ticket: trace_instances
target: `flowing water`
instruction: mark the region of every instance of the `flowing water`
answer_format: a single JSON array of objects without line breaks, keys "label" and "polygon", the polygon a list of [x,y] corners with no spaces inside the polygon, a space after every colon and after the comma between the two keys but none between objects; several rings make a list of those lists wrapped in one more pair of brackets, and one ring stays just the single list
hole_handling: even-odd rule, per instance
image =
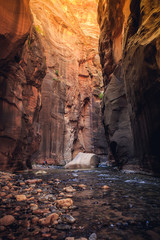
[{"label": "flowing water", "polygon": [[[148,240],[156,240],[160,239],[160,179],[151,176],[120,172],[109,168],[98,168],[93,170],[76,170],[52,169],[45,170],[48,174],[41,174],[40,177],[44,181],[53,180],[57,178],[61,181],[58,186],[59,191],[66,186],[73,186],[76,190],[72,198],[76,207],[71,210],[71,214],[76,220],[76,221],[70,230],[65,230],[65,237],[73,237],[77,238],[84,237],[88,238],[93,233],[97,234],[97,239],[101,240],[105,239],[118,240],[122,239],[137,240],[143,239]],[[80,184],[86,184],[86,189],[83,190],[77,187]],[[34,178],[36,170],[35,170],[29,174],[30,178]],[[28,174],[24,174],[18,177],[21,178],[28,178]],[[104,191],[102,187],[107,184],[110,187]],[[47,188],[49,192],[53,193],[52,189]]]}]

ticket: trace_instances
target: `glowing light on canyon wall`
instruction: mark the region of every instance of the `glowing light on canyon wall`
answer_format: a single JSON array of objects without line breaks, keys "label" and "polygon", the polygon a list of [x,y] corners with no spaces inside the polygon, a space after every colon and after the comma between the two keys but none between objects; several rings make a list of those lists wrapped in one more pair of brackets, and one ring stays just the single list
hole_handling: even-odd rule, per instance
[{"label": "glowing light on canyon wall", "polygon": [[[60,3],[63,10],[66,14],[69,12],[73,12],[75,17],[79,20],[79,23],[81,28],[86,36],[94,37],[98,39],[99,34],[99,30],[97,22],[97,0],[60,0],[59,3]],[[57,1],[58,0],[53,0],[51,1],[55,4]],[[94,35],[93,33],[94,31]]]}]

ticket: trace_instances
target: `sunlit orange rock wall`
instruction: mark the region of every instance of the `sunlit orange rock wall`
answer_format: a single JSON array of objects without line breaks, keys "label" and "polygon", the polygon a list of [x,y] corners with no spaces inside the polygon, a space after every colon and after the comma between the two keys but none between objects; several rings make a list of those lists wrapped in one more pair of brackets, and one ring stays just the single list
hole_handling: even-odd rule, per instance
[{"label": "sunlit orange rock wall", "polygon": [[41,106],[41,96],[40,91],[42,80],[45,74],[45,59],[43,56],[43,50],[39,39],[36,32],[32,27],[32,20],[29,5],[29,1],[25,0],[17,1],[19,0],[13,0],[4,1],[0,0],[0,14],[1,18],[0,31],[0,44],[1,48],[0,53],[0,169],[9,170],[24,169],[31,166],[30,158],[32,154],[38,150],[40,141],[40,136],[38,132],[38,123],[39,113]]},{"label": "sunlit orange rock wall", "polygon": [[[111,149],[117,162],[123,162],[123,156],[131,160],[134,155],[135,159],[129,161],[128,163],[139,165],[142,169],[157,172],[160,170],[160,164],[159,160],[160,156],[160,113],[159,109],[160,101],[160,85],[159,81],[160,77],[160,56],[159,52],[160,46],[160,2],[157,0],[144,0],[140,1],[132,0],[107,1],[103,0],[99,0],[98,19],[101,31],[100,38],[100,54],[103,71],[104,83],[106,87],[104,98],[104,103],[103,107],[104,113],[104,122],[109,145],[111,144]],[[112,142],[117,142],[116,150],[112,148]],[[133,155],[132,139],[134,144],[134,153]],[[121,156],[120,149],[123,154]]]},{"label": "sunlit orange rock wall", "polygon": [[87,1],[69,0],[49,0],[45,1],[41,0],[31,0],[30,5],[34,20],[34,24],[41,39],[44,49],[44,53],[46,57],[47,68],[47,72],[42,85],[42,107],[39,121],[40,125],[41,143],[39,150],[33,157],[33,160],[39,163],[46,159],[48,163],[57,164],[63,164],[71,160],[79,151],[86,152],[93,152],[101,155],[105,155],[107,151],[107,146],[102,123],[99,94],[102,92],[102,78],[101,69],[98,52],[98,40],[99,30],[96,15],[97,8],[96,1],[92,0]]}]

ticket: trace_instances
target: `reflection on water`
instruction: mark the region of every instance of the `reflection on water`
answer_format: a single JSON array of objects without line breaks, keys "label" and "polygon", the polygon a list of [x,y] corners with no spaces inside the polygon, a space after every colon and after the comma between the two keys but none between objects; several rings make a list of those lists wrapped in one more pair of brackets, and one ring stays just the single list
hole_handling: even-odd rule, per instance
[{"label": "reflection on water", "polygon": [[[72,211],[72,214],[77,220],[73,228],[66,233],[66,236],[77,237],[88,237],[92,233],[96,233],[99,240],[108,239],[118,240],[121,239],[137,240],[144,239],[160,239],[160,179],[149,176],[135,174],[133,173],[128,173],[128,174],[105,168],[93,170],[78,170],[50,169],[47,170],[47,174],[40,176],[45,180],[59,178],[61,181],[58,187],[62,189],[63,187],[72,185],[76,188],[80,184],[84,184],[88,187],[84,190],[77,188],[73,197],[74,205],[78,207],[78,208]],[[109,188],[105,192],[101,187],[108,184]],[[34,177],[35,169],[30,175],[30,177]]]}]

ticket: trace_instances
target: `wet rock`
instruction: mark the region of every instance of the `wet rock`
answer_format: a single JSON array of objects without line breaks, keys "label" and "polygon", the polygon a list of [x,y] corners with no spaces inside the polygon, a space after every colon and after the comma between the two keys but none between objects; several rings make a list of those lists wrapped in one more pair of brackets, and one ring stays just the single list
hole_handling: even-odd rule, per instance
[{"label": "wet rock", "polygon": [[53,194],[49,194],[43,197],[43,198],[48,201],[55,201],[56,199],[56,198]]},{"label": "wet rock", "polygon": [[71,194],[66,194],[65,197],[68,198],[72,198],[74,196]]},{"label": "wet rock", "polygon": [[37,224],[39,222],[39,218],[37,217],[33,217],[32,219],[32,223],[35,224]]},{"label": "wet rock", "polygon": [[13,196],[14,195],[10,194],[6,196],[6,199],[9,199],[13,197]]},{"label": "wet rock", "polygon": [[2,189],[2,191],[9,191],[9,187],[8,186],[4,186]]},{"label": "wet rock", "polygon": [[42,182],[42,179],[29,179],[25,181],[27,184],[31,184],[40,183]]},{"label": "wet rock", "polygon": [[42,191],[42,189],[37,189],[37,193],[41,193]]},{"label": "wet rock", "polygon": [[94,233],[92,233],[89,238],[89,240],[97,240],[97,235]]},{"label": "wet rock", "polygon": [[39,234],[40,230],[41,229],[37,228],[33,231],[33,234],[34,236]]},{"label": "wet rock", "polygon": [[63,197],[65,195],[62,191],[59,195],[61,197]]},{"label": "wet rock", "polygon": [[6,193],[5,192],[1,192],[0,195],[1,199],[2,198],[6,196]]},{"label": "wet rock", "polygon": [[69,198],[65,198],[67,199],[61,199],[56,201],[56,205],[57,207],[66,209],[71,207],[73,204],[73,200]]},{"label": "wet rock", "polygon": [[26,200],[31,201],[32,201],[36,198],[33,197],[31,197]]},{"label": "wet rock", "polygon": [[101,189],[105,190],[109,189],[109,186],[105,185],[101,187],[103,188]]},{"label": "wet rock", "polygon": [[38,209],[38,205],[36,204],[30,204],[30,209],[33,210],[37,210]]},{"label": "wet rock", "polygon": [[52,236],[51,235],[50,233],[45,233],[41,235],[43,236],[42,237],[48,238]]},{"label": "wet rock", "polygon": [[58,224],[56,227],[56,229],[61,230],[70,230],[71,229],[71,225],[63,224]]},{"label": "wet rock", "polygon": [[79,184],[78,187],[84,189],[86,189],[88,187],[84,184]]},{"label": "wet rock", "polygon": [[36,175],[43,174],[47,174],[47,172],[43,170],[40,170],[35,173]]},{"label": "wet rock", "polygon": [[72,186],[69,186],[62,189],[68,193],[72,193],[76,191]]},{"label": "wet rock", "polygon": [[7,215],[3,217],[0,219],[0,226],[8,226],[14,223],[15,222],[15,218],[11,215]]},{"label": "wet rock", "polygon": [[73,224],[76,220],[73,216],[66,214],[65,214],[61,216],[62,221],[66,222],[67,223]]},{"label": "wet rock", "polygon": [[15,209],[16,212],[21,210],[21,207],[19,206],[18,205]]},{"label": "wet rock", "polygon": [[16,195],[15,197],[17,201],[23,201],[27,200],[26,196],[24,195]]},{"label": "wet rock", "polygon": [[59,215],[57,213],[53,213],[51,214],[45,218],[39,220],[40,224],[43,225],[53,225],[57,224],[57,219],[58,221]]},{"label": "wet rock", "polygon": [[49,209],[36,209],[38,210],[33,210],[33,214],[39,214],[50,213]]},{"label": "wet rock", "polygon": [[26,184],[24,182],[20,182],[20,186],[24,186]]}]

